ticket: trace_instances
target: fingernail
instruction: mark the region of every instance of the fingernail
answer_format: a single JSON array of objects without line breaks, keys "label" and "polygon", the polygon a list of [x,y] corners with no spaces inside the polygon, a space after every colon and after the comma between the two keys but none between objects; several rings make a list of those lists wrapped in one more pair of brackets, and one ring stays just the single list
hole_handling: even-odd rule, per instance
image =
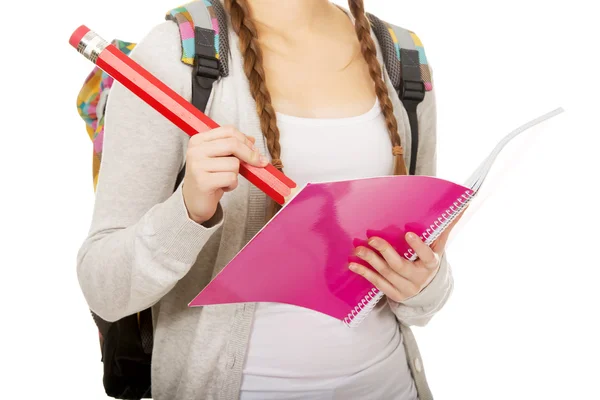
[{"label": "fingernail", "polygon": [[381,245],[381,242],[379,240],[375,239],[370,239],[368,242],[369,245],[376,249]]},{"label": "fingernail", "polygon": [[260,155],[260,162],[263,166],[264,165],[268,164],[268,160],[264,155]]},{"label": "fingernail", "polygon": [[356,248],[354,251],[355,255],[359,256],[363,256],[364,254],[364,249],[360,248]]},{"label": "fingernail", "polygon": [[407,233],[407,235],[406,236],[408,240],[415,240],[417,239],[417,235],[413,233]]},{"label": "fingernail", "polygon": [[250,142],[250,148],[254,151],[258,150],[257,149],[254,143]]},{"label": "fingernail", "polygon": [[358,268],[359,267],[355,264],[351,263],[350,265],[349,263],[349,269],[354,272],[356,272]]}]

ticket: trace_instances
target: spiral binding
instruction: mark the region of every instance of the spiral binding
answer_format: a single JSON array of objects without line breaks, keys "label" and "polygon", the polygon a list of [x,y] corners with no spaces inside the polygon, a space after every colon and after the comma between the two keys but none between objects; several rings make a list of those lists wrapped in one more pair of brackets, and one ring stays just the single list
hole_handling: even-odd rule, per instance
[{"label": "spiral binding", "polygon": [[[428,229],[420,235],[421,239],[428,245],[435,241],[448,225],[450,225],[463,210],[474,196],[474,192],[467,191],[456,200],[445,212],[432,223]],[[377,288],[372,288],[358,304],[344,319],[344,323],[349,327],[357,327],[375,307],[383,296],[383,292],[380,292]],[[413,262],[417,257],[416,253],[411,249],[404,253],[404,257]]]},{"label": "spiral binding", "polygon": [[381,292],[376,288],[372,288],[367,294],[349,314],[344,318],[344,322],[346,326],[351,327],[355,327],[359,325],[362,321],[373,309],[381,299],[383,296],[383,292]]},{"label": "spiral binding", "polygon": [[[448,225],[450,225],[463,210],[474,196],[473,192],[467,191],[460,197],[435,221],[420,236],[421,240],[426,244],[429,245],[435,241],[441,234],[445,230]],[[413,249],[410,249],[404,253],[404,257],[411,261],[416,260],[417,256]]]}]

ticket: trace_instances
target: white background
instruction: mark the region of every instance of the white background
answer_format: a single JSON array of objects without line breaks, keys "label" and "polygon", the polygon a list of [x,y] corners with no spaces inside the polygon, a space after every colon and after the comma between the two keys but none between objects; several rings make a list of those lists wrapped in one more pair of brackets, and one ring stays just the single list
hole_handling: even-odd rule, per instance
[{"label": "white background", "polygon": [[[598,27],[590,2],[525,0],[483,1],[400,1],[366,0],[368,11],[419,33],[435,71],[439,113],[439,176],[461,182],[505,133],[534,117],[563,105],[567,112],[538,128],[535,145],[526,148],[525,157],[504,175],[504,180],[456,236],[448,251],[457,284],[449,304],[424,328],[416,330],[435,399],[600,399],[597,383],[600,357],[598,225],[598,151],[600,128],[598,120]],[[1,208],[0,351],[2,398],[103,399],[97,334],[78,286],[75,270],[75,255],[87,232],[93,201],[91,178],[91,145],[75,107],[76,95],[92,65],[67,45],[70,34],[81,23],[107,37],[137,41],[172,8],[181,4],[173,0],[40,1],[7,7],[1,26],[2,34],[2,133],[0,137]]]}]

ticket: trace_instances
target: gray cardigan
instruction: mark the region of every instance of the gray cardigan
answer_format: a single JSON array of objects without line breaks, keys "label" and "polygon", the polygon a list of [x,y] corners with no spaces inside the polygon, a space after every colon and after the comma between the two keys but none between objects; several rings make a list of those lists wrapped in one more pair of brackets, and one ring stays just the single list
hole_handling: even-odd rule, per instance
[{"label": "gray cardigan", "polygon": [[[188,219],[180,186],[173,194],[172,187],[179,169],[183,166],[188,136],[120,85],[115,83],[107,104],[104,147],[91,229],[79,252],[77,272],[82,290],[91,309],[104,319],[111,321],[153,306],[155,337],[152,372],[153,394],[155,400],[238,399],[255,304],[224,305],[189,309],[187,304],[261,228],[265,220],[266,196],[241,177],[239,188],[222,198],[223,217],[214,227],[206,228]],[[207,114],[219,124],[233,124],[246,134],[254,136],[259,149],[268,155],[237,45],[237,36],[230,30],[230,76],[218,82],[209,101]],[[446,302],[452,290],[453,283],[449,265],[443,256],[440,270],[427,288],[416,296],[400,304],[390,304],[398,320],[411,371],[421,400],[432,399],[426,380],[420,355],[410,325],[423,326]],[[191,68],[180,61],[181,49],[178,28],[173,22],[164,22],[153,29],[135,48],[131,57],[187,99],[191,98]],[[434,175],[436,159],[436,114],[434,92],[428,92],[419,109],[420,140],[417,174]],[[409,157],[411,143],[407,114],[396,96],[392,97],[402,139]],[[385,78],[390,94],[394,91],[386,72]]]}]

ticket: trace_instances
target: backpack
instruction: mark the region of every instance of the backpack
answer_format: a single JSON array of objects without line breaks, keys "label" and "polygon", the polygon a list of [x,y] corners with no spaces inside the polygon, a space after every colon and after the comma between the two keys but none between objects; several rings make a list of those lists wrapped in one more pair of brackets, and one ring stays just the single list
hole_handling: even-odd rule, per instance
[{"label": "backpack", "polygon": [[[91,312],[98,329],[103,368],[103,384],[107,395],[114,398],[135,400],[151,397],[151,363],[153,343],[152,310],[148,309],[114,322],[108,322]],[[214,82],[228,75],[227,56],[229,49],[227,30],[227,18],[220,0],[196,0],[183,6],[173,9],[166,14],[166,19],[176,22],[180,32],[182,51],[182,62],[192,67],[192,104],[203,112],[208,102]],[[412,143],[409,173],[414,176],[416,166],[418,139],[417,105],[423,100],[426,91],[432,90],[431,77],[422,43],[414,32],[386,23],[371,14],[367,14],[382,51],[385,66],[398,96],[406,110],[410,121]],[[93,186],[96,190],[102,154],[105,107],[114,79],[95,66],[86,79],[77,97],[77,106],[79,114],[86,124],[87,133],[93,144],[92,167]],[[112,43],[127,55],[134,49],[135,44],[115,39]],[[174,190],[178,187],[183,178],[184,166],[174,183]]]}]

